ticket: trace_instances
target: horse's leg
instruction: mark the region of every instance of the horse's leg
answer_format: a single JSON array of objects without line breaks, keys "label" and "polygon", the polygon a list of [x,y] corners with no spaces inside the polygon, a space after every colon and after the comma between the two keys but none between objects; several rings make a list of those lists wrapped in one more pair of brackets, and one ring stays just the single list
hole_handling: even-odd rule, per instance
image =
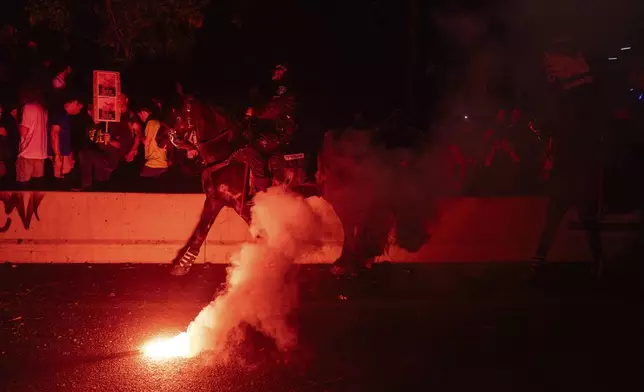
[{"label": "horse's leg", "polygon": [[185,247],[179,253],[173,263],[175,267],[171,270],[172,275],[179,276],[187,274],[194,263],[213,223],[224,205],[221,201],[215,199],[207,196],[205,201],[200,219]]},{"label": "horse's leg", "polygon": [[236,211],[241,218],[250,226],[251,224],[251,214],[252,202],[250,203],[246,203],[237,210]]},{"label": "horse's leg", "polygon": [[356,268],[369,269],[375,261],[375,258],[384,254],[386,250],[389,238],[389,234],[391,226],[391,222],[388,215],[384,210],[372,210],[367,218],[358,224],[355,240],[356,244],[355,258],[354,264]]},{"label": "horse's leg", "polygon": [[351,270],[354,265],[357,254],[356,227],[357,229],[356,221],[349,216],[349,214],[343,212],[341,208],[336,209],[336,213],[342,225],[344,233],[344,239],[340,257],[334,262],[331,271],[332,274],[337,276],[345,274],[349,268]]},{"label": "horse's leg", "polygon": [[235,209],[239,216],[250,226],[251,222],[251,212],[253,193],[251,189],[250,176],[250,167],[248,163],[246,163],[244,169],[244,173],[242,191],[242,199],[238,206]]},{"label": "horse's leg", "polygon": [[383,254],[388,243],[390,224],[387,213],[383,210],[374,208],[365,216],[355,211],[349,210],[340,206],[334,206],[335,212],[342,224],[344,233],[344,241],[342,251],[340,256],[335,262],[330,272],[335,275],[353,274],[359,270],[370,268],[376,257]]}]

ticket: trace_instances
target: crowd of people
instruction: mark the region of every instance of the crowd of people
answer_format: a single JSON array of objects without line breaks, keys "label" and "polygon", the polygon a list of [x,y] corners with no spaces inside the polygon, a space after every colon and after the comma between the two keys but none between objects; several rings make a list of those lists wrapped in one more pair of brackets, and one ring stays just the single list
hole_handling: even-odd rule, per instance
[{"label": "crowd of people", "polygon": [[[601,270],[602,255],[598,224],[604,198],[607,139],[640,141],[641,137],[611,134],[615,121],[631,124],[639,135],[641,121],[629,120],[629,111],[619,111],[613,115],[611,105],[586,60],[570,37],[562,36],[551,43],[531,91],[535,97],[530,112],[512,105],[468,114],[458,112],[442,124],[441,135],[448,135],[446,166],[459,193],[473,195],[508,195],[544,193],[549,196],[546,223],[535,258],[536,265],[543,264],[557,228],[569,206],[577,207],[588,234],[594,261]],[[16,97],[0,107],[0,187],[5,189],[110,190],[154,192],[201,192],[200,167],[176,154],[172,144],[160,142],[158,136],[167,124],[163,120],[168,109],[160,98],[147,104],[132,105],[125,93],[119,96],[120,119],[109,123],[96,122],[93,105],[67,85],[74,70],[69,66],[56,67],[45,63],[20,90]],[[235,149],[236,158],[248,165],[258,191],[270,186],[267,159],[250,145],[254,138],[264,150],[278,151],[272,145],[293,139],[295,98],[287,89],[283,77],[287,68],[279,66],[274,69],[268,102],[251,105],[245,117],[265,120],[266,132],[274,137],[247,137]],[[223,144],[227,139],[209,138],[206,131],[203,139]],[[631,163],[639,172],[642,160]],[[218,157],[208,164],[218,163],[222,157]]]},{"label": "crowd of people", "polygon": [[[109,190],[155,192],[200,192],[198,172],[193,162],[173,153],[172,146],[158,146],[156,135],[163,125],[163,100],[156,99],[148,104],[133,107],[127,95],[121,93],[119,100],[121,115],[119,121],[107,124],[94,122],[93,103],[84,101],[81,95],[66,87],[65,79],[73,72],[67,66],[64,71],[52,77],[48,91],[33,85],[23,88],[14,105],[0,105],[0,189]],[[450,187],[462,194],[495,195],[537,194],[542,192],[553,165],[551,157],[552,139],[541,133],[534,119],[517,108],[498,110],[495,116],[458,115],[444,125],[449,135],[447,146],[447,166],[452,183]]]},{"label": "crowd of people", "polygon": [[[125,93],[119,96],[121,116],[118,121],[109,123],[95,122],[93,105],[68,86],[67,80],[73,73],[72,67],[64,66],[51,73],[49,78],[39,76],[22,88],[14,104],[0,106],[0,189],[113,190],[153,192],[157,191],[200,192],[199,179],[194,163],[173,153],[172,146],[158,146],[156,135],[163,126],[164,106],[162,99],[155,99],[144,105],[132,105]],[[541,135],[533,119],[517,108],[498,110],[497,114],[475,115],[459,114],[445,124],[449,134],[447,166],[455,189],[464,194],[538,194],[553,165],[548,155],[552,140]]]},{"label": "crowd of people", "polygon": [[[66,63],[58,66],[46,60],[37,65],[15,95],[0,101],[0,189],[79,190],[161,192],[201,192],[198,160],[190,159],[170,145],[159,145],[157,139],[170,105],[159,97],[134,106],[126,94],[119,96],[120,118],[111,123],[96,122],[91,98],[71,87],[70,79],[78,72]],[[479,112],[457,109],[442,122],[442,128],[434,131],[447,136],[445,165],[451,181],[446,187],[466,195],[531,195],[543,193],[553,167],[551,126],[542,133],[540,119],[530,111],[509,103],[499,108],[490,107]]]},{"label": "crowd of people", "polygon": [[544,182],[548,179],[552,164],[551,154],[552,138],[542,134],[535,119],[528,116],[519,108],[503,109],[497,111],[495,116],[480,116],[460,115],[449,124],[448,153],[448,167],[452,187],[466,194],[495,195],[537,194],[542,191]]},{"label": "crowd of people", "polygon": [[[190,189],[198,190],[198,180],[184,171],[170,180],[173,175],[171,149],[157,144],[156,136],[162,126],[161,120],[162,102],[158,100],[133,107],[126,93],[119,96],[120,117],[118,121],[107,123],[95,121],[93,103],[83,99],[83,95],[68,86],[67,80],[74,70],[69,66],[64,66],[61,71],[52,73],[50,78],[34,77],[20,89],[12,104],[0,105],[0,189],[77,190],[173,191],[169,185],[177,181]],[[191,181],[192,185],[186,185],[186,180]]]}]

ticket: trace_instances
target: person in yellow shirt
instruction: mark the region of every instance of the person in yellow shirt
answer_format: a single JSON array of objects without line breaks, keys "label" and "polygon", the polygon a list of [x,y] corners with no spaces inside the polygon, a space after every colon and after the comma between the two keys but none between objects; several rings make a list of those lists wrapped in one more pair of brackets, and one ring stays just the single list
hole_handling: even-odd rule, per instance
[{"label": "person in yellow shirt", "polygon": [[153,116],[152,108],[146,107],[141,107],[137,113],[140,119],[145,125],[143,141],[145,154],[145,163],[139,176],[147,178],[157,178],[167,172],[170,165],[168,150],[169,146],[165,145],[159,146],[158,139],[163,124]]}]

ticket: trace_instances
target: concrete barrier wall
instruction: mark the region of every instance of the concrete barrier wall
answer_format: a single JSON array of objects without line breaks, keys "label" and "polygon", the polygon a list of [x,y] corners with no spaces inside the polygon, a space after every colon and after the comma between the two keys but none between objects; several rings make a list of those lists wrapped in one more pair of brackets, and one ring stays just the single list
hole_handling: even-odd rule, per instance
[{"label": "concrete barrier wall", "polygon": [[[171,261],[178,251],[186,242],[198,220],[205,197],[197,194],[181,195],[116,193],[32,192],[0,192],[0,200],[4,205],[4,212],[0,207],[0,261],[23,262],[110,262],[155,263]],[[230,257],[248,237],[248,226],[233,210],[225,208],[220,214],[214,224],[200,256],[200,261],[217,262],[226,262]],[[326,231],[340,234],[336,242],[328,237],[323,251],[311,257],[311,262],[333,260],[339,256],[342,234],[338,220],[334,228]],[[330,209],[324,216],[337,219],[326,203],[316,198],[321,207]]]},{"label": "concrete barrier wall", "polygon": [[[380,260],[414,262],[427,261],[431,262],[488,261],[513,261],[530,260],[534,254],[545,220],[547,199],[539,197],[508,197],[504,198],[458,198],[443,200],[440,204],[440,219],[429,228],[432,238],[417,253],[410,253],[393,246]],[[571,261],[590,260],[591,256],[584,231],[571,228],[578,219],[575,210],[569,210],[559,228],[555,241],[548,257],[552,261]],[[606,255],[615,255],[631,243],[635,233],[621,230],[602,232]],[[634,220],[635,216],[619,216],[618,220]]]},{"label": "concrete barrier wall", "polygon": [[[204,195],[44,192],[0,192],[0,198],[5,210],[0,209],[0,260],[21,263],[38,262],[76,263],[81,262],[106,263],[150,263],[169,262],[186,242],[200,215]],[[540,198],[458,198],[441,201],[441,218],[429,228],[432,235],[431,240],[416,253],[410,253],[392,246],[381,259],[399,262],[517,261],[530,259],[544,221],[545,200]],[[200,261],[219,263],[226,262],[248,236],[247,224],[230,209],[224,209],[215,222],[200,256]],[[324,249],[305,260],[312,263],[332,262],[339,256],[342,243],[342,230],[340,222],[329,204],[318,198],[312,198],[308,201],[325,218]],[[588,257],[583,231],[569,230],[568,225],[574,217],[571,212],[559,231],[552,255],[554,260],[580,260]],[[629,236],[619,232],[605,234],[607,248],[613,253],[625,245]]]}]

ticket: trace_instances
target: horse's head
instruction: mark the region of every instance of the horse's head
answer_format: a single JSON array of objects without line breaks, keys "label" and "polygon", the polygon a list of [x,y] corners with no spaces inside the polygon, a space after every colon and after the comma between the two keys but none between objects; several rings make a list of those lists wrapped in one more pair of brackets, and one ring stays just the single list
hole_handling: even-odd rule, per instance
[{"label": "horse's head", "polygon": [[[199,153],[205,161],[209,161],[215,155],[219,157],[222,142],[225,145],[230,144],[235,127],[235,123],[224,114],[221,108],[206,104],[188,95],[183,95],[181,103],[178,107],[174,109],[168,123],[170,130],[170,140],[175,147],[186,150],[192,155]],[[213,152],[213,145],[217,145],[217,152]]]},{"label": "horse's head", "polygon": [[174,109],[172,119],[170,126],[175,130],[178,135],[186,134],[191,132],[195,132],[199,140],[209,139],[232,127],[234,123],[230,118],[225,115],[223,109],[220,107],[203,103],[188,95],[182,96],[182,103],[179,108]]}]

